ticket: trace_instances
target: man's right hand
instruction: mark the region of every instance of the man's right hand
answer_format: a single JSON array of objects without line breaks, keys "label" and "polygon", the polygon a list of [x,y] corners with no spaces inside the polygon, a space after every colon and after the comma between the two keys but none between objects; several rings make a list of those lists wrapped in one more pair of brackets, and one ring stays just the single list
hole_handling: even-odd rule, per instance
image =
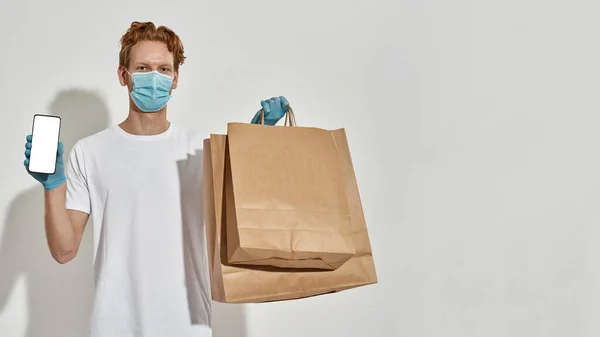
[{"label": "man's right hand", "polygon": [[33,173],[29,171],[29,160],[31,152],[32,144],[32,135],[27,135],[26,139],[25,150],[25,158],[24,165],[28,173],[35,179],[41,183],[43,187],[47,190],[51,190],[63,184],[66,180],[64,168],[64,159],[63,161],[64,146],[62,142],[59,142],[58,147],[56,161],[56,170],[54,174]]}]

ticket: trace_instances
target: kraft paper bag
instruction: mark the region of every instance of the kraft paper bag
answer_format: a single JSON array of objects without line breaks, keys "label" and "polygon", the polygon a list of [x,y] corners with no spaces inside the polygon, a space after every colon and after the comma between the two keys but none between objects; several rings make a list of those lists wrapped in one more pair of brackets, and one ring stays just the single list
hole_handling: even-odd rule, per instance
[{"label": "kraft paper bag", "polygon": [[319,270],[287,269],[269,266],[247,266],[233,265],[228,262],[227,245],[229,237],[223,222],[224,214],[226,158],[227,135],[213,135],[204,141],[204,174],[203,195],[210,264],[212,300],[225,303],[254,303],[274,301],[290,300],[325,294],[377,283],[378,282],[369,239],[358,188],[347,142],[345,131],[342,129],[331,132],[338,145],[336,155],[341,163],[344,188],[350,217],[349,225],[350,239],[357,253],[336,270]]},{"label": "kraft paper bag", "polygon": [[270,126],[242,123],[229,123],[227,132],[226,181],[226,223],[228,238],[228,262],[232,264],[274,266],[282,268],[296,268],[334,270],[346,263],[356,253],[351,236],[349,211],[341,164],[337,152],[338,145],[331,131],[317,128],[289,126]]}]

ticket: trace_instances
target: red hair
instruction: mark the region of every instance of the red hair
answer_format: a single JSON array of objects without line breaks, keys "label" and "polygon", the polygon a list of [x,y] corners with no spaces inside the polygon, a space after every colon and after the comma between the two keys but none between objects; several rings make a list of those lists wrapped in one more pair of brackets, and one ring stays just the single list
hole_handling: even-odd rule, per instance
[{"label": "red hair", "polygon": [[176,34],[170,29],[164,26],[159,26],[158,28],[151,22],[137,22],[132,22],[130,27],[120,40],[121,49],[119,55],[119,64],[127,68],[130,62],[130,52],[132,47],[137,43],[141,41],[157,41],[164,42],[167,46],[168,50],[174,55],[174,65],[175,71],[178,71],[180,65],[184,63],[185,58],[183,45],[178,35]]}]

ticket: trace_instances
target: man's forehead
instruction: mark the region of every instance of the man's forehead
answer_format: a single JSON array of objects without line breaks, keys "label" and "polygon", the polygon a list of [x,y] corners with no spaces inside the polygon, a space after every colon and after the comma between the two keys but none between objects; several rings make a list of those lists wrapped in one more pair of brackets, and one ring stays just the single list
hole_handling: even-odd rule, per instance
[{"label": "man's forehead", "polygon": [[133,46],[130,56],[132,63],[155,64],[162,65],[167,63],[172,65],[174,61],[174,57],[173,53],[169,52],[166,44],[160,42],[148,41],[143,41]]}]

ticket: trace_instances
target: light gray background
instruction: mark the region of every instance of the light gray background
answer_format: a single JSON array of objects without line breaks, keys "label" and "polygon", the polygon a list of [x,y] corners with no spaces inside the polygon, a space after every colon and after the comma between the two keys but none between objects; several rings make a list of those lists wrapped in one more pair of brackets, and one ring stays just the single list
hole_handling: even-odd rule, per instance
[{"label": "light gray background", "polygon": [[23,171],[23,145],[34,113],[56,113],[64,117],[63,138],[69,150],[75,140],[123,120],[127,110],[127,92],[118,84],[116,75],[118,40],[132,20],[149,20],[172,27],[183,39],[188,59],[181,69],[180,84],[169,107],[171,120],[208,132],[224,132],[228,121],[249,121],[262,98],[283,94],[289,98],[301,125],[328,128],[346,127],[371,236],[380,284],[300,301],[245,306],[217,305],[215,337],[361,337],[365,336],[448,337],[600,336],[600,264],[599,232],[600,162],[597,158],[600,82],[598,1],[477,0],[245,1],[147,1],[3,0],[0,4],[0,66],[1,132],[2,156],[0,200],[0,335],[8,337],[82,337],[91,299],[91,255],[89,230],[78,258],[67,266],[56,265],[47,253],[43,233],[42,188]]}]

